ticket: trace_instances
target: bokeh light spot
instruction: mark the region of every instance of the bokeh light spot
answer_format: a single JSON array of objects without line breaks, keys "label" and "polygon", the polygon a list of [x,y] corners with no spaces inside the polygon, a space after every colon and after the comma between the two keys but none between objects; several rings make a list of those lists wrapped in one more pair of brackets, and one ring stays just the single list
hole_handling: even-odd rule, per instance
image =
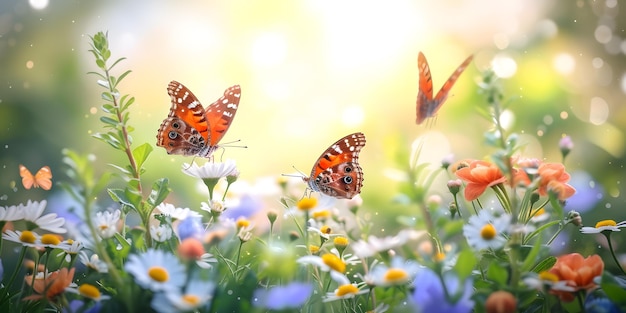
[{"label": "bokeh light spot", "polygon": [[594,57],[592,61],[592,66],[597,69],[601,68],[603,66],[604,62],[601,57]]},{"label": "bokeh light spot", "polygon": [[596,29],[594,33],[595,39],[600,43],[605,44],[611,41],[612,37],[612,32],[610,28],[608,26],[604,25],[599,25]]},{"label": "bokeh light spot", "polygon": [[255,64],[259,66],[273,66],[283,62],[287,54],[287,43],[284,37],[278,33],[265,33],[255,39],[252,46],[252,57]]},{"label": "bokeh light spot", "polygon": [[609,108],[607,102],[603,98],[599,97],[592,97],[590,104],[590,112],[589,119],[592,124],[596,125],[600,125],[606,122],[609,114]]},{"label": "bokeh light spot", "polygon": [[560,118],[564,120],[568,118],[569,116],[568,112],[564,111],[563,110],[560,114]]},{"label": "bokeh light spot", "polygon": [[98,111],[99,110],[95,107],[91,107],[89,110],[90,114],[95,115]]},{"label": "bokeh light spot", "polygon": [[49,1],[47,0],[29,0],[29,4],[33,9],[40,10],[45,9],[48,5]]},{"label": "bokeh light spot", "polygon": [[26,62],[26,68],[28,69],[32,69],[34,66],[34,62],[31,60],[30,60]]},{"label": "bokeh light spot", "polygon": [[543,120],[544,124],[549,125],[551,125],[553,122],[554,121],[552,116],[550,115],[545,115],[543,118]]},{"label": "bokeh light spot", "polygon": [[505,78],[510,78],[516,73],[517,69],[517,65],[515,61],[511,57],[504,55],[497,55],[492,61],[492,67],[495,73],[498,77]]},{"label": "bokeh light spot", "polygon": [[347,126],[358,126],[362,124],[365,116],[365,114],[362,107],[358,106],[351,106],[344,109],[342,117],[343,124]]},{"label": "bokeh light spot", "polygon": [[553,60],[553,67],[554,67],[556,71],[562,74],[569,74],[573,72],[575,68],[576,62],[575,60],[570,54],[566,53],[559,53]]},{"label": "bokeh light spot", "polygon": [[626,93],[626,74],[625,72],[622,76],[621,81],[621,88],[623,93]]}]

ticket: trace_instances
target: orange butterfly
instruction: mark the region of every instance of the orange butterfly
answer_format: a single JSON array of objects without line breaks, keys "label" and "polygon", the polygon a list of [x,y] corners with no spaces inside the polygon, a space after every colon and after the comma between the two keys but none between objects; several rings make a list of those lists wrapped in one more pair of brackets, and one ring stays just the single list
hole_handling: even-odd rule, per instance
[{"label": "orange butterfly", "polygon": [[433,99],[433,87],[430,69],[427,61],[423,53],[419,52],[418,57],[419,79],[419,88],[416,105],[416,123],[419,125],[426,119],[435,115],[445,101],[448,95],[448,93],[458,78],[473,59],[473,55],[470,55],[452,74],[440,89],[435,97]]},{"label": "orange butterfly", "polygon": [[40,187],[45,190],[50,190],[52,185],[52,180],[51,182],[52,174],[50,169],[47,165],[43,167],[34,175],[24,166],[20,164],[19,166],[20,174],[24,188],[29,189],[33,187],[38,188]]}]

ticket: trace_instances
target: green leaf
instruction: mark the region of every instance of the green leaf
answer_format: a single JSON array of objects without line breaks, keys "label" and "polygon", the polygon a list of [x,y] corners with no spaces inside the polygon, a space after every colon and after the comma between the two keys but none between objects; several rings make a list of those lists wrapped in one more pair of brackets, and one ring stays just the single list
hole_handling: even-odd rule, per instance
[{"label": "green leaf", "polygon": [[109,188],[111,189],[107,189],[107,191],[112,200],[118,203],[134,208],[134,204],[128,197],[125,189],[117,189]]},{"label": "green leaf", "polygon": [[104,69],[106,68],[105,62],[101,59],[96,59],[96,64],[99,68]]},{"label": "green leaf", "polygon": [[116,120],[105,116],[101,116],[100,119],[103,123],[108,124],[114,127],[118,125],[120,123]]},{"label": "green leaf", "polygon": [[145,143],[133,149],[132,154],[135,160],[137,169],[141,169],[144,163],[150,154],[153,150],[152,146],[147,143]]},{"label": "green leaf", "polygon": [[537,264],[531,269],[532,272],[539,273],[545,271],[546,271],[552,268],[556,262],[556,257],[552,256],[548,257]]},{"label": "green leaf", "polygon": [[148,204],[150,204],[153,208],[163,202],[170,191],[169,186],[169,180],[166,178],[161,178],[155,182],[152,186],[152,190],[147,200]]},{"label": "green leaf", "polygon": [[118,140],[110,134],[108,133],[97,133],[91,136],[109,144],[110,145],[114,148],[120,150],[124,150],[124,148],[120,141]]},{"label": "green leaf", "polygon": [[[120,62],[126,59],[127,58],[123,57],[118,59],[109,67],[108,71],[109,70],[110,71],[112,69]],[[109,55],[110,57],[110,52]]]},{"label": "green leaf", "polygon": [[115,114],[117,109],[116,108],[114,105],[107,103],[106,103],[101,106],[102,110],[106,113]]},{"label": "green leaf", "polygon": [[96,182],[94,186],[92,187],[90,196],[92,197],[92,198],[97,196],[101,191],[105,189],[109,182],[112,175],[110,172],[104,172],[99,178]]},{"label": "green leaf", "polygon": [[114,98],[112,94],[110,92],[106,91],[107,92],[102,92],[101,97],[106,101],[113,102]]},{"label": "green leaf", "polygon": [[508,279],[508,275],[507,268],[501,264],[499,264],[496,262],[492,262],[489,266],[488,270],[487,271],[487,278],[502,286],[506,285]]},{"label": "green leaf", "polygon": [[123,73],[119,76],[116,84],[114,84],[114,86],[118,86],[116,85],[119,84],[126,76],[132,72],[131,70],[127,70],[127,71]]},{"label": "green leaf", "polygon": [[474,268],[478,261],[474,253],[469,249],[465,249],[460,252],[456,263],[454,269],[458,276],[460,281],[464,281],[468,277],[470,276]]},{"label": "green leaf", "polygon": [[129,243],[121,234],[116,232],[115,237],[119,243],[120,244],[120,248],[116,249],[116,255],[119,259],[120,260],[125,259],[128,255],[130,253],[131,247]]}]

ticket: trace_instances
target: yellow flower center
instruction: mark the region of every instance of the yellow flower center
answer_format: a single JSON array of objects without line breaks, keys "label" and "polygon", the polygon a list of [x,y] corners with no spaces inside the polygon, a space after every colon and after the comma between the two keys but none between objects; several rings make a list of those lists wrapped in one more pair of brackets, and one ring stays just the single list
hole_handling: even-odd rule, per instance
[{"label": "yellow flower center", "polygon": [[195,306],[196,306],[200,303],[200,299],[198,296],[189,294],[186,294],[182,296],[182,300],[188,304]]},{"label": "yellow flower center", "polygon": [[309,250],[311,254],[315,254],[319,253],[320,249],[320,247],[315,245],[310,245],[309,248]]},{"label": "yellow flower center", "polygon": [[164,282],[168,281],[169,277],[169,275],[166,269],[162,267],[158,266],[154,266],[150,268],[149,267],[148,273],[149,277],[158,282]]},{"label": "yellow flower center", "polygon": [[345,237],[339,236],[334,238],[333,242],[335,246],[342,246],[344,247],[348,245],[349,244],[349,240]]},{"label": "yellow flower center", "polygon": [[322,255],[322,259],[324,263],[332,269],[338,272],[343,273],[344,273],[346,269],[346,265],[340,258],[333,254],[329,253]]},{"label": "yellow flower center", "polygon": [[312,217],[315,219],[325,219],[329,218],[331,214],[330,211],[325,209],[326,210],[318,210],[312,213]]},{"label": "yellow flower center", "polygon": [[385,281],[389,282],[390,283],[397,283],[397,284],[406,282],[408,279],[408,274],[405,270],[398,268],[391,268],[389,269],[388,269],[384,276]]},{"label": "yellow flower center", "polygon": [[358,293],[359,289],[355,286],[351,284],[347,284],[339,286],[335,293],[337,297],[342,297],[350,294],[354,295]]},{"label": "yellow flower center", "polygon": [[71,245],[75,242],[74,241],[73,239],[67,239],[67,241],[66,242]]},{"label": "yellow flower center", "polygon": [[446,257],[445,253],[441,252],[437,252],[433,257],[433,260],[437,262],[441,262],[441,261],[445,260],[445,255]]},{"label": "yellow flower center", "polygon": [[596,223],[595,228],[598,228],[607,226],[611,226],[615,227],[617,224],[614,220],[603,220]]},{"label": "yellow flower center", "polygon": [[332,231],[330,227],[325,225],[320,228],[320,232],[323,234],[330,234]]},{"label": "yellow flower center", "polygon": [[533,216],[540,216],[544,214],[546,214],[544,208],[540,208],[536,210],[535,209]]},{"label": "yellow flower center", "polygon": [[546,271],[544,271],[539,273],[539,279],[544,280],[542,281],[558,282],[559,280],[558,276],[556,274]]},{"label": "yellow flower center", "polygon": [[28,243],[35,243],[36,239],[36,237],[33,232],[29,231],[23,231],[20,236],[19,238],[21,242]]},{"label": "yellow flower center", "polygon": [[101,295],[99,289],[94,286],[90,284],[83,284],[78,288],[79,294],[80,294],[85,297],[93,299],[99,299]]},{"label": "yellow flower center", "polygon": [[297,204],[297,208],[302,211],[308,211],[317,206],[317,198],[302,198]]},{"label": "yellow flower center", "polygon": [[483,239],[487,240],[491,240],[495,238],[497,233],[496,229],[495,228],[492,224],[486,224],[481,230],[480,234]]},{"label": "yellow flower center", "polygon": [[51,245],[56,245],[60,244],[61,240],[55,235],[51,234],[44,234],[43,236],[42,234],[41,240],[42,244]]},{"label": "yellow flower center", "polygon": [[244,228],[249,226],[250,225],[250,221],[244,218],[239,218],[236,223],[238,229],[239,228]]}]

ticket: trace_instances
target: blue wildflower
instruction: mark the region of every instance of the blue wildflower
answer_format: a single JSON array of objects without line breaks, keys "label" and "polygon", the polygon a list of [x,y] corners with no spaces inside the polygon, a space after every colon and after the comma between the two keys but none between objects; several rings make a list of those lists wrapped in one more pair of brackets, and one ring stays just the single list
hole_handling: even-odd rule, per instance
[{"label": "blue wildflower", "polygon": [[430,269],[426,268],[417,274],[414,280],[414,285],[415,289],[413,293],[410,297],[415,306],[422,312],[437,313],[467,313],[471,312],[474,306],[474,302],[471,298],[473,291],[473,283],[471,278],[466,279],[462,287],[456,276],[450,272],[444,274],[445,287],[450,295],[454,298],[460,291],[462,293],[456,302],[452,303],[451,299],[447,299],[440,277]]},{"label": "blue wildflower", "polygon": [[298,282],[294,282],[284,286],[278,286],[267,289],[258,289],[254,292],[253,301],[254,306],[274,310],[281,310],[301,307],[307,301],[313,290],[313,286],[310,284]]},{"label": "blue wildflower", "polygon": [[263,203],[257,198],[252,197],[248,195],[246,195],[241,198],[237,206],[230,207],[222,213],[221,218],[227,219],[236,220],[242,217],[248,219],[258,212],[259,212],[263,205]]},{"label": "blue wildflower", "polygon": [[178,234],[180,241],[183,241],[184,239],[192,237],[201,240],[203,236],[204,232],[204,228],[202,224],[201,219],[196,217],[188,217],[180,222],[178,226]]}]

